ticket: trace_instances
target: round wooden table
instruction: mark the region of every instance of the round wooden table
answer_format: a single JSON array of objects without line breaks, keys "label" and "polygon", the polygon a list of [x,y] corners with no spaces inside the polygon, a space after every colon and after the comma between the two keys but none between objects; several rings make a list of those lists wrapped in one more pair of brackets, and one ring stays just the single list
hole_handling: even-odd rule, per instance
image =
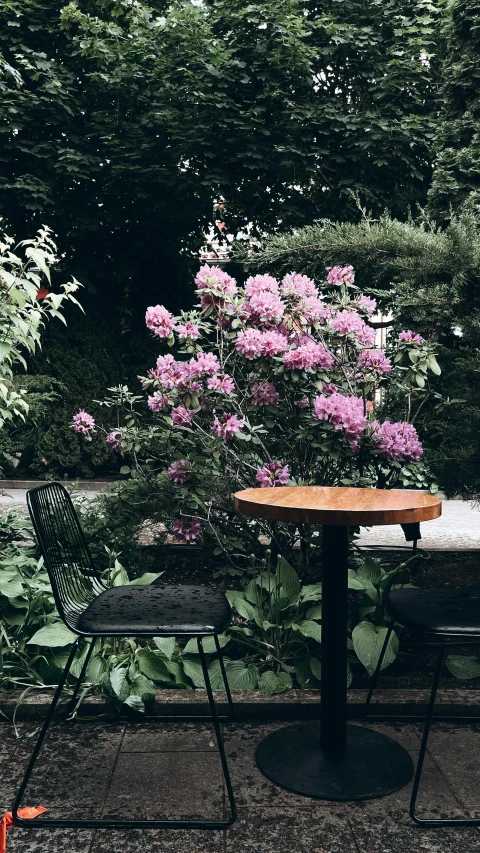
[{"label": "round wooden table", "polygon": [[409,782],[413,774],[413,765],[409,754],[393,739],[360,725],[347,723],[347,645],[346,640],[348,609],[348,526],[368,526],[424,522],[441,516],[441,500],[434,496],[416,491],[311,486],[248,489],[234,494],[235,508],[243,514],[275,521],[322,525],[323,581],[322,606],[322,660],[320,726],[314,722],[300,723],[277,730],[262,741],[257,749],[256,758],[259,767],[268,778],[286,789],[315,798],[331,800],[358,800],[378,797],[391,793]]}]

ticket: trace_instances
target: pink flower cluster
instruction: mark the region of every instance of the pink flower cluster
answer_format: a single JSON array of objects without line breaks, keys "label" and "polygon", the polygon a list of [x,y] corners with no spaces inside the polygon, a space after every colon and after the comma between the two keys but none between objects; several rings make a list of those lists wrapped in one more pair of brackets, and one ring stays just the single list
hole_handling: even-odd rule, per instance
[{"label": "pink flower cluster", "polygon": [[424,339],[421,335],[417,334],[410,330],[403,330],[399,335],[398,340],[402,342],[416,344],[420,344],[424,343]]},{"label": "pink flower cluster", "polygon": [[283,360],[286,370],[299,370],[332,369],[334,362],[333,355],[322,345],[311,341],[305,344],[302,344],[295,349],[286,352]]},{"label": "pink flower cluster", "polygon": [[226,440],[233,438],[236,433],[240,432],[244,425],[243,419],[238,418],[235,414],[223,413],[223,424],[215,414],[212,426],[212,431],[219,437]]},{"label": "pink flower cluster", "polygon": [[303,299],[311,296],[318,297],[317,289],[313,280],[303,275],[293,272],[284,276],[281,285],[281,292],[284,297],[295,300]]},{"label": "pink flower cluster", "polygon": [[357,365],[360,370],[372,371],[381,374],[388,374],[392,369],[391,361],[381,350],[367,349],[361,352],[357,361]]},{"label": "pink flower cluster", "polygon": [[192,322],[188,320],[184,323],[179,323],[175,330],[180,339],[188,339],[192,341],[197,340],[200,335],[200,330],[198,324]]},{"label": "pink flower cluster", "polygon": [[178,406],[173,408],[172,407],[171,415],[173,424],[181,426],[190,426],[195,416],[195,412],[182,406]]},{"label": "pink flower cluster", "polygon": [[168,396],[158,391],[152,395],[148,396],[147,403],[149,409],[154,412],[157,413],[166,409],[169,405],[169,400]]},{"label": "pink flower cluster", "polygon": [[317,419],[330,422],[336,430],[341,430],[344,434],[345,438],[352,450],[357,450],[359,446],[359,441],[365,429],[367,421],[364,411],[362,398],[354,396],[344,396],[337,391],[328,396],[323,394],[317,397],[314,402],[314,414]]},{"label": "pink flower cluster", "polygon": [[161,338],[167,338],[173,331],[175,325],[175,321],[173,316],[164,306],[159,305],[152,307],[151,305],[146,312],[146,324],[148,328]]},{"label": "pink flower cluster", "polygon": [[242,353],[247,358],[253,358],[263,356],[268,358],[283,352],[288,348],[288,341],[286,336],[275,330],[271,330],[261,331],[255,328],[250,328],[237,334],[235,346],[238,352]]},{"label": "pink flower cluster", "polygon": [[81,410],[73,416],[73,421],[72,425],[75,432],[89,436],[95,431],[95,423],[94,419],[90,414],[83,410]]},{"label": "pink flower cluster", "polygon": [[272,325],[278,324],[284,316],[286,305],[275,292],[265,290],[251,296],[248,303],[249,308],[253,319],[262,322],[266,322]]},{"label": "pink flower cluster", "polygon": [[186,460],[182,459],[175,461],[168,467],[167,472],[170,479],[176,484],[183,484],[190,479],[192,475]]},{"label": "pink flower cluster", "polygon": [[[213,291],[212,296],[223,297],[234,297],[237,292],[236,281],[223,270],[218,267],[205,264],[196,275],[195,282],[199,290]],[[211,304],[215,301],[213,298],[206,304]]]},{"label": "pink flower cluster", "polygon": [[248,278],[245,284],[245,293],[248,298],[251,298],[259,295],[262,293],[267,293],[278,294],[279,290],[278,281],[273,277],[267,274],[259,274]]},{"label": "pink flower cluster", "polygon": [[354,283],[355,276],[353,267],[349,265],[342,267],[337,265],[330,268],[328,272],[327,279],[328,283],[333,284],[339,284],[343,283],[350,284]]},{"label": "pink flower cluster", "polygon": [[376,309],[377,305],[376,300],[369,297],[365,295],[361,295],[358,303],[358,307],[369,315],[373,314]]},{"label": "pink flower cluster", "polygon": [[251,395],[253,404],[260,406],[275,405],[279,397],[279,395],[274,385],[267,381],[259,383],[254,383],[251,387]]},{"label": "pink flower cluster", "polygon": [[192,518],[183,516],[173,520],[170,528],[171,532],[178,541],[186,543],[191,542],[195,542],[199,537],[201,533],[201,520],[197,517]]},{"label": "pink flower cluster", "polygon": [[373,432],[373,438],[380,455],[386,459],[392,461],[411,462],[418,461],[421,457],[423,453],[423,449],[418,437],[417,432],[413,425],[403,422],[398,422],[392,423],[387,419],[382,425],[376,421],[372,422]]},{"label": "pink flower cluster", "polygon": [[375,331],[367,325],[356,311],[344,309],[338,312],[332,321],[332,329],[340,335],[352,334],[362,343],[366,346],[372,346],[375,338]]},{"label": "pink flower cluster", "polygon": [[106,443],[109,444],[113,451],[117,451],[121,450],[122,432],[119,430],[112,430],[106,437]]},{"label": "pink flower cluster", "polygon": [[234,380],[228,374],[224,373],[225,374],[215,374],[209,377],[207,381],[207,387],[210,389],[221,393],[227,395],[231,394],[235,388]]},{"label": "pink flower cluster", "polygon": [[267,463],[257,469],[256,475],[256,479],[260,484],[261,489],[262,488],[283,486],[288,482],[290,475],[289,466],[277,461],[278,462]]}]

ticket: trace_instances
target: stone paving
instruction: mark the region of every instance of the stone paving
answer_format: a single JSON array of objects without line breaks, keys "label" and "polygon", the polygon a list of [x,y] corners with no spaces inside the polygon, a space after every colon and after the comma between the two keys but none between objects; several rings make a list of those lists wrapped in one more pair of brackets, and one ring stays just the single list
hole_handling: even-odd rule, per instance
[{"label": "stone paving", "polygon": [[[390,796],[378,800],[355,803],[330,803],[294,795],[270,783],[255,766],[254,753],[259,740],[284,722],[234,722],[224,726],[226,749],[239,810],[239,819],[228,831],[170,830],[91,831],[10,829],[7,853],[181,853],[393,853],[480,853],[480,829],[474,828],[424,830],[414,825],[408,817],[409,786]],[[197,723],[159,723],[129,724],[96,722],[56,724],[46,744],[23,804],[46,806],[51,817],[70,816],[206,817],[211,818],[224,814],[225,799],[219,762],[210,726]],[[480,816],[480,724],[438,724],[432,729],[430,753],[425,764],[420,809],[427,816]],[[35,724],[20,724],[20,739],[16,739],[11,725],[0,723],[0,790],[2,811],[9,809],[33,743],[27,736]],[[420,741],[418,724],[370,724],[401,742],[416,760]]]}]

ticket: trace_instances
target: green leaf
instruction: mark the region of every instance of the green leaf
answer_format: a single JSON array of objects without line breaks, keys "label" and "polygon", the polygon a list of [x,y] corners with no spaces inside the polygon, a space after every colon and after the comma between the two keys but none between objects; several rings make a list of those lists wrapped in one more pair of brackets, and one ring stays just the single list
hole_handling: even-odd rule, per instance
[{"label": "green leaf", "polygon": [[195,687],[201,688],[205,687],[203,672],[201,664],[198,659],[195,659],[191,657],[182,657],[182,663],[185,674],[191,679]]},{"label": "green leaf", "polygon": [[171,680],[169,671],[158,653],[145,649],[139,649],[137,653],[138,666],[141,672],[153,681],[159,681],[170,682]]},{"label": "green leaf", "polygon": [[241,593],[230,593],[228,590],[226,594],[231,605],[237,612],[240,617],[248,621],[254,621],[257,612],[253,605],[244,599]]},{"label": "green leaf", "polygon": [[135,711],[139,713],[145,713],[145,706],[143,701],[140,695],[132,693],[125,699],[124,704],[131,708]]},{"label": "green leaf", "polygon": [[236,690],[256,689],[259,678],[259,672],[257,668],[254,664],[245,665],[244,661],[230,661],[226,660],[225,665],[228,682],[231,689]]},{"label": "green leaf", "polygon": [[280,672],[277,674],[271,671],[267,671],[262,674],[259,680],[258,685],[259,689],[266,695],[273,695],[281,693],[291,688],[292,686],[292,680],[290,675],[285,672]]},{"label": "green leaf", "polygon": [[2,581],[0,583],[0,594],[7,598],[12,598],[21,597],[25,595],[25,590],[23,584],[19,581],[13,580],[9,582]]},{"label": "green leaf", "polygon": [[321,620],[322,616],[322,603],[312,605],[306,612],[305,617],[308,620]]},{"label": "green leaf", "polygon": [[[388,629],[385,627],[377,627],[368,621],[364,621],[356,625],[352,633],[352,637],[354,649],[359,659],[365,667],[370,676],[374,674],[385,639]],[[393,630],[382,663],[382,670],[389,666],[395,659],[398,653],[399,643],[396,633]]]},{"label": "green leaf", "polygon": [[151,680],[143,675],[140,674],[136,676],[133,682],[130,696],[135,695],[140,696],[143,701],[146,702],[151,701],[155,699],[156,690],[155,686]]},{"label": "green leaf", "polygon": [[169,661],[171,660],[173,654],[175,649],[176,643],[175,637],[154,637],[153,640],[158,649],[166,656]]},{"label": "green leaf", "polygon": [[[213,654],[217,652],[215,641],[213,636],[203,637],[203,649],[206,654]],[[188,642],[183,651],[186,654],[198,654],[198,647],[196,638],[192,638]],[[218,635],[218,637],[220,648],[224,648],[228,643],[230,638],[226,634]]]},{"label": "green leaf", "polygon": [[351,589],[363,590],[364,586],[361,580],[357,576],[356,572],[352,569],[348,569],[348,588]]},{"label": "green leaf", "polygon": [[62,647],[71,644],[77,639],[77,635],[72,632],[62,622],[57,622],[45,626],[37,631],[27,643],[48,647]]},{"label": "green leaf", "polygon": [[372,584],[377,585],[382,578],[384,573],[378,561],[370,557],[366,557],[364,562],[357,570],[357,578],[364,578],[372,583]]},{"label": "green leaf", "polygon": [[463,679],[473,679],[480,676],[480,658],[476,656],[458,655],[453,655],[451,654],[446,657],[446,665],[449,670],[456,678]]},{"label": "green leaf", "polygon": [[108,668],[107,663],[101,655],[93,655],[89,662],[85,675],[85,681],[93,684],[98,685]]},{"label": "green leaf", "polygon": [[277,566],[276,575],[282,587],[286,597],[294,596],[300,594],[300,581],[298,575],[290,564],[281,556]]},{"label": "green leaf", "polygon": [[294,623],[292,626],[293,630],[300,632],[303,636],[314,638],[317,642],[321,643],[321,625],[316,622],[312,620],[303,620],[298,623]]},{"label": "green leaf", "polygon": [[428,365],[434,374],[438,376],[441,375],[441,369],[437,361],[435,356],[431,353],[428,358]]},{"label": "green leaf", "polygon": [[316,601],[321,600],[322,596],[322,585],[323,584],[319,583],[314,584],[306,585],[302,588],[300,598],[302,602],[311,601]]},{"label": "green leaf", "polygon": [[120,697],[122,690],[126,680],[127,674],[127,668],[122,665],[117,665],[111,669],[110,674],[110,684],[116,696]]},{"label": "green leaf", "polygon": [[298,660],[295,665],[295,674],[300,686],[306,689],[318,689],[321,685],[319,680],[313,675],[311,667],[311,658],[308,656]]}]

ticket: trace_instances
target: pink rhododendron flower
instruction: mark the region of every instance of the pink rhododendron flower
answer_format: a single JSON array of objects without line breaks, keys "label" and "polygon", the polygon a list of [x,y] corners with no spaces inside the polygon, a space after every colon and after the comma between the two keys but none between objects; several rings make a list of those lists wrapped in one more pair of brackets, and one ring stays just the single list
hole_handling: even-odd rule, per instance
[{"label": "pink rhododendron flower", "polygon": [[182,406],[178,406],[173,408],[171,414],[172,420],[175,425],[185,425],[189,426],[195,416],[195,412],[186,408]]},{"label": "pink rhododendron flower", "polygon": [[373,314],[376,309],[377,305],[376,300],[369,297],[365,295],[361,295],[358,303],[358,307],[362,310],[369,314]]},{"label": "pink rhododendron flower", "polygon": [[169,353],[163,356],[160,356],[157,358],[156,367],[159,373],[166,371],[173,365],[176,363],[173,355]]},{"label": "pink rhododendron flower", "polygon": [[279,395],[274,385],[267,381],[259,383],[254,383],[251,387],[251,395],[254,405],[264,406],[269,405],[275,405],[278,399]]},{"label": "pink rhododendron flower", "polygon": [[289,345],[288,340],[285,335],[282,334],[278,331],[273,329],[271,330],[267,330],[260,332],[261,338],[261,354],[268,358],[279,354],[285,352]]},{"label": "pink rhododendron flower", "polygon": [[222,269],[216,266],[205,264],[199,271],[195,278],[195,282],[199,290],[214,290],[222,295],[235,296],[237,292],[236,281]]},{"label": "pink rhododendron flower", "polygon": [[235,385],[232,377],[227,374],[215,374],[217,375],[210,376],[207,381],[207,387],[211,390],[216,390],[227,395],[233,392],[235,388]]},{"label": "pink rhododendron flower", "polygon": [[95,431],[95,423],[94,419],[90,414],[83,410],[79,410],[73,417],[73,421],[72,425],[75,432],[89,436]]},{"label": "pink rhododendron flower", "polygon": [[203,374],[212,375],[218,372],[220,368],[220,364],[217,356],[210,352],[199,352],[195,360],[194,358],[189,362],[190,376],[199,376]]},{"label": "pink rhododendron flower", "polygon": [[354,282],[355,276],[353,267],[350,265],[342,267],[337,265],[329,269],[327,277],[328,284],[338,284],[342,283],[353,284]]},{"label": "pink rhododendron flower", "polygon": [[391,361],[381,350],[367,349],[361,352],[357,361],[357,365],[359,369],[374,371],[380,374],[384,374],[389,373],[392,369]]},{"label": "pink rhododendron flower", "polygon": [[163,306],[158,305],[153,307],[151,305],[146,312],[146,324],[148,328],[161,338],[167,338],[172,332],[174,328],[175,322],[173,315]]},{"label": "pink rhododendron flower", "polygon": [[288,482],[290,474],[289,470],[289,466],[277,461],[278,462],[267,463],[261,467],[258,468],[256,474],[256,479],[260,484],[260,488],[272,487],[276,487],[284,485]]},{"label": "pink rhododendron flower", "polygon": [[407,343],[420,344],[424,343],[424,339],[421,335],[417,334],[410,330],[403,330],[399,335],[398,340]]},{"label": "pink rhododendron flower", "polygon": [[322,345],[311,341],[285,353],[283,361],[286,369],[291,370],[325,369],[329,369],[333,367],[334,361],[333,355]]},{"label": "pink rhododendron flower", "polygon": [[310,404],[308,397],[304,394],[299,400],[295,401],[295,405],[299,408],[308,408]]},{"label": "pink rhododendron flower", "polygon": [[260,274],[248,278],[245,284],[245,292],[248,297],[254,297],[260,295],[258,294],[269,292],[274,294],[278,294],[279,286],[277,280],[273,277],[267,274]]},{"label": "pink rhododendron flower", "polygon": [[106,437],[106,441],[115,452],[121,449],[122,433],[120,430],[112,430]]},{"label": "pink rhododendron flower", "polygon": [[152,395],[148,396],[147,403],[149,409],[154,412],[160,412],[169,407],[169,400],[168,396],[158,391]]},{"label": "pink rhododendron flower", "polygon": [[212,426],[212,431],[219,437],[227,440],[234,437],[235,433],[240,432],[244,425],[243,419],[238,418],[235,414],[223,413],[223,424],[215,414]]},{"label": "pink rhododendron flower", "polygon": [[303,275],[293,272],[284,276],[281,285],[281,292],[284,297],[294,299],[296,300],[310,296],[314,297],[318,296],[317,289],[313,280]]},{"label": "pink rhododendron flower", "polygon": [[168,468],[167,471],[169,478],[176,484],[182,484],[189,480],[192,475],[186,460],[182,459],[173,462]]},{"label": "pink rhododendron flower", "polygon": [[285,303],[279,298],[277,294],[269,291],[263,291],[252,296],[249,301],[249,306],[252,313],[256,317],[260,319],[265,319],[271,323],[277,323],[283,318],[285,310]]},{"label": "pink rhododendron flower", "polygon": [[314,414],[317,419],[330,422],[336,430],[342,431],[352,450],[357,450],[359,446],[359,440],[365,429],[367,421],[363,406],[363,400],[355,396],[344,396],[337,391],[329,396],[323,394],[317,397],[314,402]]},{"label": "pink rhododendron flower", "polygon": [[236,349],[248,358],[254,358],[262,355],[263,347],[263,342],[262,333],[256,329],[248,329],[238,333],[237,336],[235,345]]},{"label": "pink rhododendron flower", "polygon": [[183,516],[173,520],[171,524],[170,530],[176,539],[184,543],[195,542],[199,537],[201,533],[201,520],[197,517],[192,518]]},{"label": "pink rhododendron flower", "polygon": [[416,430],[413,425],[403,422],[398,422],[392,423],[387,420],[381,424],[376,421],[372,422],[373,432],[373,438],[380,455],[386,459],[392,461],[411,462],[418,461],[421,457],[423,453],[423,449],[418,437]]},{"label": "pink rhododendron flower", "polygon": [[181,339],[189,339],[193,341],[198,339],[200,332],[198,324],[196,324],[190,321],[186,321],[185,323],[179,323],[176,328],[176,332]]},{"label": "pink rhododendron flower", "polygon": [[336,385],[332,383],[323,383],[322,392],[322,394],[331,394],[336,393],[338,389]]},{"label": "pink rhododendron flower", "polygon": [[297,307],[298,312],[306,319],[308,323],[327,321],[332,315],[332,309],[320,298],[316,296],[309,296],[300,302]]},{"label": "pink rhododendron flower", "polygon": [[356,338],[366,346],[370,346],[374,343],[375,335],[375,331],[367,325],[356,311],[348,310],[345,309],[338,312],[332,320],[332,329],[341,335],[354,334]]}]

